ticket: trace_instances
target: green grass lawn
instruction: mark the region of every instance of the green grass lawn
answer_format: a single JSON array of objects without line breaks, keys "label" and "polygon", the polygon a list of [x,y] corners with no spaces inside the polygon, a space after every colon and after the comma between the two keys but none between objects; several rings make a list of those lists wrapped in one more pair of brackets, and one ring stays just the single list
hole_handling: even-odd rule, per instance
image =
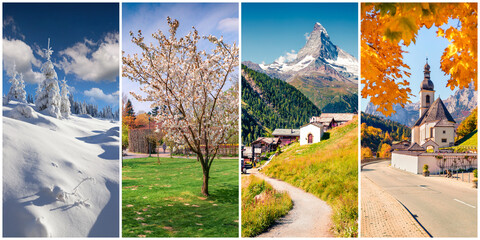
[{"label": "green grass lawn", "polygon": [[269,176],[280,179],[315,195],[329,204],[333,210],[332,220],[334,225],[332,230],[337,237],[357,237],[358,201],[358,125],[355,120],[354,122],[330,130],[330,138],[314,144],[301,146],[297,143],[294,144],[278,156],[274,158],[270,164],[263,169],[264,173]]},{"label": "green grass lawn", "polygon": [[157,163],[157,158],[127,159],[123,159],[122,180],[122,237],[239,237],[239,220],[238,203],[239,194],[238,169],[238,159],[214,159],[210,172],[209,190],[210,196],[205,198],[201,193],[202,173],[200,164],[195,159],[175,158],[160,158],[160,164]]}]

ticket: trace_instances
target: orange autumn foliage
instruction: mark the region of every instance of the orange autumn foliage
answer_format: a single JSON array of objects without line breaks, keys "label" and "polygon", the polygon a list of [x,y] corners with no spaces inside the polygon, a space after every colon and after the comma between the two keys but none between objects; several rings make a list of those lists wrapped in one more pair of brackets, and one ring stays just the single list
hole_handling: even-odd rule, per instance
[{"label": "orange autumn foliage", "polygon": [[[362,3],[361,20],[361,82],[364,86],[361,94],[364,99],[370,97],[370,101],[378,106],[377,110],[388,116],[394,113],[393,106],[399,103],[402,107],[411,102],[409,99],[412,95],[407,78],[410,77],[409,66],[403,62],[403,55],[402,46],[409,46],[412,42],[415,43],[418,30],[423,27],[430,28],[434,26],[438,28],[436,36],[445,38],[450,42],[441,58],[441,70],[450,77],[445,85],[451,89],[468,87],[469,83],[474,82],[475,90],[477,86],[477,3]],[[460,24],[443,30],[442,26],[447,23],[449,19],[458,19]]]}]

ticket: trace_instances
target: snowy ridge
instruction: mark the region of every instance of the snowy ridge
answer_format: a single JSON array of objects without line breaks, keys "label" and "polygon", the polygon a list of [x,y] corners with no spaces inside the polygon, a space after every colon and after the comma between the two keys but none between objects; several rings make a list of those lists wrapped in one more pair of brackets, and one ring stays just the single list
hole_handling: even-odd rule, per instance
[{"label": "snowy ridge", "polygon": [[294,64],[282,63],[275,62],[269,65],[259,64],[260,67],[264,70],[276,70],[285,73],[287,73],[291,71],[299,71],[305,68],[311,63],[315,61],[315,58],[309,55],[308,55],[300,61]]},{"label": "snowy ridge", "polygon": [[3,107],[3,202],[4,219],[3,224],[4,236],[29,237],[57,237],[118,236],[119,232],[118,224],[119,218],[118,208],[119,204],[119,123],[91,118],[84,118],[74,115],[67,119],[58,119],[34,110],[34,105],[12,101]]},{"label": "snowy ridge", "polygon": [[353,75],[354,76],[358,79],[359,64],[357,59],[348,53],[343,50],[339,48],[339,52],[338,56],[336,60],[326,59],[326,60],[335,70],[339,71],[343,71]]}]

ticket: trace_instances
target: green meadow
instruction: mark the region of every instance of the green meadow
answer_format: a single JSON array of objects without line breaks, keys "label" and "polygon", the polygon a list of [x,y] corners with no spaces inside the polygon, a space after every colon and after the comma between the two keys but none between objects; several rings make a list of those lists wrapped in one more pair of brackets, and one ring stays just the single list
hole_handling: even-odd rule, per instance
[{"label": "green meadow", "polygon": [[332,207],[333,211],[332,221],[334,225],[333,232],[337,237],[356,237],[358,228],[357,222],[358,216],[358,147],[358,124],[356,118],[350,123],[333,129],[329,131],[330,135],[329,139],[314,144],[302,146],[296,143],[287,149],[273,160],[263,171],[268,176],[280,179],[315,195],[326,202]]},{"label": "green meadow", "polygon": [[127,159],[123,159],[122,178],[122,237],[239,237],[239,213],[238,209],[239,189],[238,175],[239,171],[238,159],[214,159],[210,172],[209,192],[210,196],[206,197],[201,194],[202,172],[200,164],[195,159],[177,158],[160,158],[160,164],[157,163],[157,158]]}]

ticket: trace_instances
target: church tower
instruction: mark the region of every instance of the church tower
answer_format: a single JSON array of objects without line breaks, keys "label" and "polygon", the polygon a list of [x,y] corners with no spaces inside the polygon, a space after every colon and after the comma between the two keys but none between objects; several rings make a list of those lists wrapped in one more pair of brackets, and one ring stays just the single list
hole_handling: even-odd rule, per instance
[{"label": "church tower", "polygon": [[426,112],[434,101],[434,93],[435,93],[434,89],[434,85],[432,81],[430,79],[430,67],[428,64],[428,59],[427,57],[427,62],[424,67],[424,79],[421,84],[420,93],[420,118]]}]

